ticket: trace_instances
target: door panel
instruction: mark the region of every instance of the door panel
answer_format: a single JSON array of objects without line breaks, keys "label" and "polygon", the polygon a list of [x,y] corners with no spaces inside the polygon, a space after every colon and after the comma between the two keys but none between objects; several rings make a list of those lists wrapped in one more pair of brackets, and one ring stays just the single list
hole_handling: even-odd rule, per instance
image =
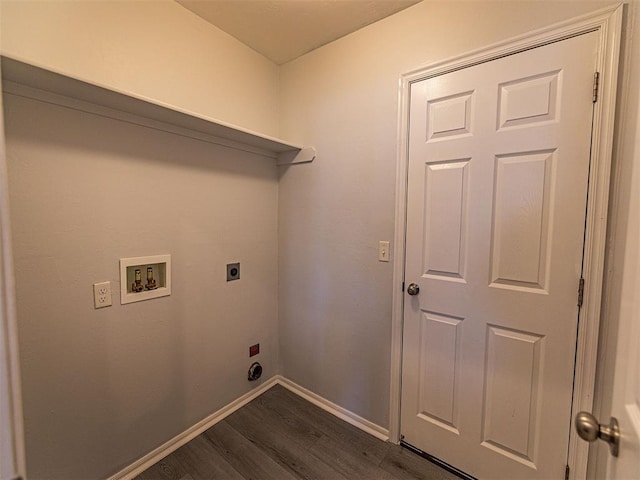
[{"label": "door panel", "polygon": [[529,152],[496,156],[495,168],[496,172],[494,192],[492,244],[491,281],[490,287],[508,288],[523,287],[546,291],[546,275],[549,256],[549,212],[554,208],[551,204],[551,187],[553,176],[554,151]]},{"label": "door panel", "polygon": [[533,465],[535,454],[534,448],[538,434],[538,411],[541,389],[540,366],[544,341],[542,336],[489,325],[487,329],[487,359],[485,375],[485,407],[483,417],[483,445],[507,456],[514,456],[519,461]]},{"label": "door panel", "polygon": [[402,395],[402,432],[407,442],[479,478],[563,478],[567,454],[578,313],[577,292],[581,271],[590,146],[592,105],[591,101],[597,34],[590,33],[412,84],[410,106],[407,230],[405,280],[420,285],[420,295],[405,298]]},{"label": "door panel", "polygon": [[467,215],[466,195],[468,174],[468,158],[464,160],[434,164],[425,166],[425,231],[423,236],[424,266],[424,274],[439,277],[447,277],[457,279],[464,279],[463,268],[465,261],[464,255],[466,251],[465,238],[465,222]]},{"label": "door panel", "polygon": [[460,345],[462,323],[463,319],[441,315],[430,312],[423,312],[421,321],[420,350],[421,357],[420,361],[419,386],[419,414],[427,420],[438,424],[444,428],[457,433],[459,399],[456,391],[457,377],[460,373],[461,352]]}]

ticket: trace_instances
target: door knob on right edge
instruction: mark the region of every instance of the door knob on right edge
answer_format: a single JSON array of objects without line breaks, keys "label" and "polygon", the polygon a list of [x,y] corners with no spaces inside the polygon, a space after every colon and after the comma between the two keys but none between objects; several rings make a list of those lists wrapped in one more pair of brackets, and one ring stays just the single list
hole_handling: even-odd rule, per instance
[{"label": "door knob on right edge", "polygon": [[615,417],[611,417],[609,425],[599,424],[596,418],[591,414],[587,412],[579,412],[575,418],[575,426],[579,436],[584,440],[589,442],[593,442],[599,439],[609,443],[611,455],[617,458],[619,451],[620,436],[618,422]]},{"label": "door knob on right edge", "polygon": [[419,286],[417,284],[413,283],[410,283],[407,289],[407,293],[412,296],[418,295],[420,290]]}]

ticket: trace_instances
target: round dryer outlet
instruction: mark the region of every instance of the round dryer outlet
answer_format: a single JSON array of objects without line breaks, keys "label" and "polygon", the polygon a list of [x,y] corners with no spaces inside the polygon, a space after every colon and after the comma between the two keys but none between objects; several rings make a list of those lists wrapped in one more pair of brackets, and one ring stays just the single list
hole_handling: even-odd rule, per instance
[{"label": "round dryer outlet", "polygon": [[254,362],[250,367],[248,371],[248,379],[249,381],[253,381],[259,379],[262,373],[262,367],[259,362]]}]

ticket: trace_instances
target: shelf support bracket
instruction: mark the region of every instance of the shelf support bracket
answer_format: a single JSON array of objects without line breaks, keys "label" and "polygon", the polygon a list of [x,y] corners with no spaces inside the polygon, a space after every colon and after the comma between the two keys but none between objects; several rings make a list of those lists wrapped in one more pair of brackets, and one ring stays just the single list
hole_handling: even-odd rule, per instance
[{"label": "shelf support bracket", "polygon": [[316,157],[317,153],[314,147],[304,147],[299,150],[292,150],[281,152],[277,154],[277,165],[288,165],[300,163],[308,163],[313,161]]}]

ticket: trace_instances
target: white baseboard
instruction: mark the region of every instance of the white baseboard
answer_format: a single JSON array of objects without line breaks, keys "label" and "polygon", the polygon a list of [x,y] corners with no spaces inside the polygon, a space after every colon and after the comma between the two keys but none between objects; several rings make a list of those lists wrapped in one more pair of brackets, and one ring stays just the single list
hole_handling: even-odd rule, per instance
[{"label": "white baseboard", "polygon": [[389,441],[389,430],[382,427],[334,403],[282,376],[277,375],[277,383],[313,404],[354,426],[379,439],[385,441]]},{"label": "white baseboard", "polygon": [[114,475],[108,478],[108,480],[130,480],[185,444],[248,403],[278,383],[278,376],[274,376],[258,387],[243,395],[197,423],[183,432],[161,445],[143,457]]},{"label": "white baseboard", "polygon": [[135,462],[107,479],[110,480],[130,480],[190,441],[237,410],[250,402],[278,383],[302,398],[371,435],[383,441],[389,441],[389,430],[382,427],[310,391],[290,380],[280,375],[275,375],[258,387],[243,395],[155,449]]}]

